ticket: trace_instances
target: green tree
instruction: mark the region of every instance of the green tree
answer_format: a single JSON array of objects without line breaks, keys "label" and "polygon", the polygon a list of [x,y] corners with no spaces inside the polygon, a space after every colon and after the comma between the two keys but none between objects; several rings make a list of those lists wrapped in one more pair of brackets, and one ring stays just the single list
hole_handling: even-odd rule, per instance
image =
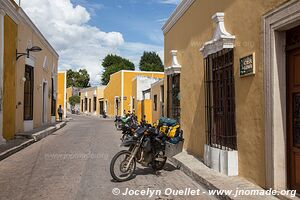
[{"label": "green tree", "polygon": [[67,87],[73,86],[76,87],[83,88],[90,87],[89,80],[90,82],[90,77],[86,69],[79,69],[79,71],[74,71],[70,69],[68,70],[67,71]]},{"label": "green tree", "polygon": [[74,95],[69,98],[69,102],[71,106],[75,106],[75,105],[80,103],[80,97],[78,95]]},{"label": "green tree", "polygon": [[143,71],[157,71],[161,72],[164,71],[164,67],[162,63],[161,59],[157,53],[153,52],[147,52],[145,51],[142,56],[139,64],[140,66],[140,70]]},{"label": "green tree", "polygon": [[104,67],[104,71],[101,79],[102,85],[107,85],[110,79],[110,75],[117,72],[121,70],[135,70],[135,67],[133,63],[127,59],[121,57],[116,55],[109,54],[103,59],[102,66]]}]

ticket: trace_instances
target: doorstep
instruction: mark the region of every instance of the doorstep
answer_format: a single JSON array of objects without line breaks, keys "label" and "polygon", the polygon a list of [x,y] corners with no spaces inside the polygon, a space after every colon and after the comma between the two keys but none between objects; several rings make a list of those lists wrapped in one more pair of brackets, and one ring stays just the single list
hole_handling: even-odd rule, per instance
[{"label": "doorstep", "polygon": [[0,144],[0,161],[21,150],[35,142],[36,142],[44,138],[54,132],[58,130],[66,125],[66,122],[62,122],[54,124],[40,127],[28,132],[16,134],[16,138],[12,140],[6,142],[2,144]]},{"label": "doorstep", "polygon": [[[264,189],[240,177],[236,176],[227,176],[207,167],[204,163],[193,156],[189,154],[185,151],[184,151],[179,154],[169,159],[170,161],[178,167],[186,174],[194,180],[200,184],[204,185],[210,190],[229,190],[236,191],[237,187],[240,190],[262,190]],[[225,194],[218,196],[219,199],[234,200],[263,200],[268,199],[272,200],[272,199],[276,200],[280,199],[289,200],[291,199],[300,200],[300,198],[296,197],[292,198],[285,196],[254,196],[239,196],[235,197],[235,195],[226,195]]]}]

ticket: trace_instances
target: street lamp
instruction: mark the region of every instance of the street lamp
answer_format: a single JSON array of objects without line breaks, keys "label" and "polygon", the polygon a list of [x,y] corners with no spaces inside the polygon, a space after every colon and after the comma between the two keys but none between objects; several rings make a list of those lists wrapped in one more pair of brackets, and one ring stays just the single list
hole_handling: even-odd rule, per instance
[{"label": "street lamp", "polygon": [[43,50],[41,48],[37,46],[33,46],[32,48],[28,49],[27,47],[26,52],[27,53],[20,53],[16,52],[16,57],[17,55],[16,59],[17,61],[20,57],[24,56],[27,56],[28,59],[30,55],[30,52],[39,52]]}]

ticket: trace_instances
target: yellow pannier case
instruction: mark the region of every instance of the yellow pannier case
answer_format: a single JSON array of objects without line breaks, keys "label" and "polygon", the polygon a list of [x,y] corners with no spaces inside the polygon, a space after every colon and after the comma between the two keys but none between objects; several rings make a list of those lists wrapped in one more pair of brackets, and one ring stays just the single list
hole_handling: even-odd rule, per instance
[{"label": "yellow pannier case", "polygon": [[168,133],[168,137],[173,138],[176,136],[176,133],[180,126],[181,125],[175,125],[177,126],[170,127],[170,129]]}]

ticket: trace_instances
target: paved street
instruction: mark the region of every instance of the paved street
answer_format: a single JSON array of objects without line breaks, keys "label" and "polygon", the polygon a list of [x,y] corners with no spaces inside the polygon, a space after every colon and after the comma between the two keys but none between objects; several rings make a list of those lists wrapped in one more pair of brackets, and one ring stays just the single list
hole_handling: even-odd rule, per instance
[{"label": "paved street", "polygon": [[[151,169],[143,169],[138,164],[136,175],[132,180],[120,183],[112,181],[109,171],[109,167],[110,161],[114,154],[120,150],[120,133],[114,130],[113,120],[101,119],[97,119],[92,117],[72,116],[73,118],[66,126],[53,134],[0,162],[0,199],[26,199],[30,200],[37,199],[53,199],[57,200],[62,199],[66,200],[73,199],[84,200],[103,199],[107,200],[111,199],[216,199],[205,194],[203,194],[206,190],[192,180],[182,172],[171,165],[167,164],[164,170],[158,175],[153,174]],[[112,190],[117,187],[121,192],[125,192],[126,188],[131,189],[145,190],[150,189],[162,190],[163,194],[166,188],[177,189],[183,189],[188,188],[201,190],[201,196],[177,196],[155,195],[151,198],[147,196],[137,196],[113,195]]]}]

